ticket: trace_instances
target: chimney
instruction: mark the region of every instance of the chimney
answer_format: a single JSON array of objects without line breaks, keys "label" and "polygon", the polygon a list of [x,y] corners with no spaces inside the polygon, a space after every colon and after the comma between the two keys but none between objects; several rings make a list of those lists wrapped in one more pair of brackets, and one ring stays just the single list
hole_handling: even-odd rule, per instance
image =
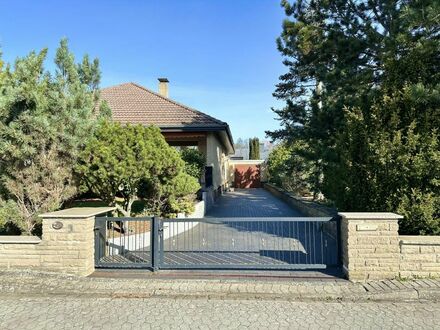
[{"label": "chimney", "polygon": [[167,98],[169,97],[168,85],[169,81],[167,78],[158,78],[159,82],[159,94]]}]

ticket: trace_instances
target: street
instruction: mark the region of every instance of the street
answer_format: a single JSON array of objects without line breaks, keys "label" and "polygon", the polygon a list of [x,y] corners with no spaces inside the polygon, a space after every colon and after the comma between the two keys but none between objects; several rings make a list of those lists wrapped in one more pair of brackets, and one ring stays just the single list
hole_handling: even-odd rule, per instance
[{"label": "street", "polygon": [[131,298],[103,298],[62,296],[50,297],[25,297],[8,295],[1,298],[2,306],[0,310],[1,329],[146,329],[150,328],[159,329],[191,329],[195,328],[212,329],[275,329],[279,328],[290,329],[406,329],[438,329],[440,325],[440,303],[428,302],[355,302],[299,302],[272,300],[228,300],[181,298],[149,298],[145,299]]}]

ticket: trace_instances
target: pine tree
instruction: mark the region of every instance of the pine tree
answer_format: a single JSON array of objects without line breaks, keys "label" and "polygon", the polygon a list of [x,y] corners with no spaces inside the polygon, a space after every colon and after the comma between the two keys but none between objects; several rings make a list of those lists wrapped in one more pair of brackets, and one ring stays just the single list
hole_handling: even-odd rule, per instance
[{"label": "pine tree", "polygon": [[274,96],[287,102],[283,109],[273,109],[283,124],[282,129],[267,133],[273,138],[282,140],[290,146],[299,140],[309,146],[301,156],[316,169],[313,190],[320,190],[343,211],[390,211],[402,213],[405,217],[400,226],[403,233],[440,233],[440,169],[438,165],[439,153],[440,102],[438,97],[440,90],[440,60],[438,53],[440,46],[440,8],[437,1],[317,1],[298,1],[293,4],[281,1],[287,16],[278,45],[288,71],[280,77]]},{"label": "pine tree", "polygon": [[37,214],[58,209],[64,201],[72,197],[76,192],[76,179],[73,172],[80,152],[96,126],[96,118],[101,115],[95,112],[96,98],[100,74],[97,60],[90,66],[85,59],[82,64],[75,64],[74,55],[68,50],[67,39],[62,39],[55,55],[56,72],[54,76],[43,68],[47,53],[47,48],[38,53],[32,52],[26,57],[17,59],[13,67],[7,66],[4,72],[0,72],[0,129],[1,133],[0,146],[0,191],[3,199],[15,201],[19,211],[23,230],[30,235],[38,221]]}]

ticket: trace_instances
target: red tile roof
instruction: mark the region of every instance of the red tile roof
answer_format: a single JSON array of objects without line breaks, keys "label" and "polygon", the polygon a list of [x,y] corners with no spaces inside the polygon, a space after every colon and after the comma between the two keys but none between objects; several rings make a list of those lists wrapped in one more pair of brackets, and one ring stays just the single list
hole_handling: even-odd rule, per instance
[{"label": "red tile roof", "polygon": [[119,122],[124,123],[141,124],[148,125],[153,124],[162,128],[175,127],[186,127],[184,128],[196,127],[200,128],[204,127],[225,129],[229,126],[226,123],[201,112],[185,106],[134,83],[131,82],[102,89],[100,94],[101,98],[107,102],[112,111],[112,119]]}]

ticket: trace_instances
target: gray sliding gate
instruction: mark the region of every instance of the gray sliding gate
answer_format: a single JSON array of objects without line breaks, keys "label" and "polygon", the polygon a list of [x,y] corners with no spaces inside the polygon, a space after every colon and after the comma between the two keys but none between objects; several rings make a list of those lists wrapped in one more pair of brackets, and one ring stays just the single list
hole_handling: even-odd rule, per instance
[{"label": "gray sliding gate", "polygon": [[305,269],[325,269],[339,264],[339,249],[338,242],[339,224],[337,218],[310,218],[300,217],[278,218],[243,218],[161,219],[153,217],[137,218],[116,218],[100,217],[96,219],[95,234],[95,251],[96,267],[117,268],[186,269]]}]

